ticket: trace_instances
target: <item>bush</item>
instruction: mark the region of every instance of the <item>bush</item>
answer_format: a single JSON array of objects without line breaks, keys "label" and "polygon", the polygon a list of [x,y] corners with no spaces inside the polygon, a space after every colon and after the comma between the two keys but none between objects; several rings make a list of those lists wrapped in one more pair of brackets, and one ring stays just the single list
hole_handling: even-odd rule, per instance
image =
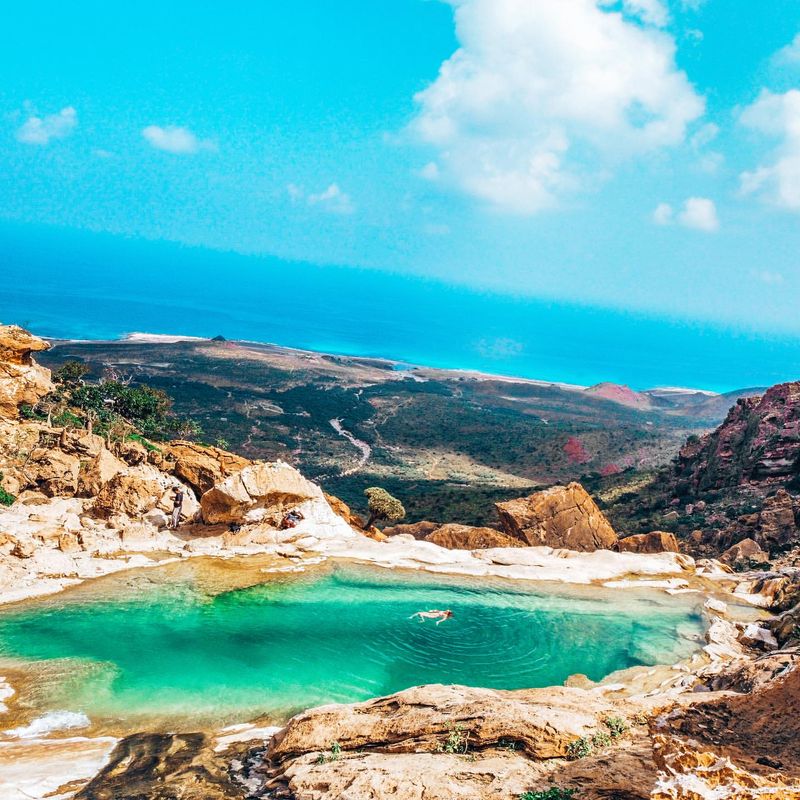
[{"label": "bush", "polygon": [[[10,506],[16,501],[16,497],[3,488],[0,484],[0,505],[5,506]],[[0,473],[0,483],[4,477],[3,473]]]},{"label": "bush", "polygon": [[612,739],[616,739],[620,737],[629,730],[629,727],[625,720],[619,717],[606,717],[603,721],[606,726],[609,730]]},{"label": "bush", "polygon": [[574,740],[567,745],[567,757],[572,760],[575,760],[587,757],[593,752],[593,746],[591,737],[581,737]]},{"label": "bush", "polygon": [[395,498],[382,488],[378,487],[370,487],[363,492],[367,496],[370,515],[366,525],[367,528],[371,527],[377,520],[384,520],[395,522],[404,518],[406,514],[405,509],[400,501]]},{"label": "bush", "polygon": [[448,733],[444,741],[437,748],[439,752],[454,754],[466,754],[469,746],[469,733],[464,733],[464,727],[460,724],[448,725]]},{"label": "bush", "polygon": [[518,800],[571,800],[578,790],[572,789],[565,789],[551,785],[550,789],[539,791],[528,791],[518,796]]}]

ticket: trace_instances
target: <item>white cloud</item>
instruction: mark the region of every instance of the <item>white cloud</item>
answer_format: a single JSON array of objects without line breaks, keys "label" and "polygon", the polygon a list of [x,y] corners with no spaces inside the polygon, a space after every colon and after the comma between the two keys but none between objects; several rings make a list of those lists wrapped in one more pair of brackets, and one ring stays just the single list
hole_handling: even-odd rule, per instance
[{"label": "white cloud", "polygon": [[784,275],[778,272],[767,270],[762,270],[751,273],[752,277],[768,285],[781,285],[784,281]]},{"label": "white cloud", "polygon": [[[625,13],[639,19],[644,23],[661,27],[665,26],[669,20],[667,8],[661,0],[621,0],[621,4]],[[600,0],[600,5],[610,7],[614,7],[620,5],[619,0]]]},{"label": "white cloud", "polygon": [[798,33],[789,44],[779,50],[775,55],[773,59],[777,65],[795,64],[800,64],[800,33]]},{"label": "white cloud", "polygon": [[438,165],[434,162],[429,162],[423,167],[419,171],[420,176],[429,181],[435,181],[439,179],[440,175],[440,171]]},{"label": "white cloud", "polygon": [[304,202],[310,206],[317,206],[330,213],[343,214],[350,214],[355,211],[355,207],[349,194],[341,190],[337,183],[333,183],[321,192],[308,194],[300,187],[290,182],[287,186],[287,192],[293,202]]},{"label": "white cloud", "polygon": [[684,202],[679,214],[675,215],[675,211],[669,203],[660,203],[653,212],[652,218],[656,224],[664,226],[671,225],[676,222],[682,226],[707,232],[716,232],[719,228],[719,222],[716,207],[713,201],[707,198],[691,197]]},{"label": "white cloud", "polygon": [[212,141],[199,139],[192,131],[185,127],[169,125],[165,127],[151,125],[142,129],[142,135],[149,144],[155,148],[174,154],[194,154],[204,150],[215,150],[216,146]]},{"label": "white cloud", "polygon": [[716,232],[719,228],[719,222],[715,203],[708,198],[692,197],[686,200],[682,211],[678,217],[678,221],[686,227],[707,232]]},{"label": "white cloud", "polygon": [[742,124],[767,136],[778,140],[778,145],[762,164],[752,171],[743,172],[739,178],[742,194],[758,194],[776,205],[795,211],[800,211],[800,90],[793,89],[783,94],[774,94],[765,90],[754,103],[745,109],[741,116]]},{"label": "white cloud", "polygon": [[[703,113],[704,103],[675,63],[675,43],[668,34],[601,6],[605,0],[448,0],[455,8],[456,33],[461,46],[441,67],[437,79],[415,97],[420,109],[411,127],[420,140],[438,149],[438,165],[443,179],[503,210],[529,215],[557,203],[560,196],[595,182],[616,161],[683,142],[688,125]],[[636,5],[644,14],[642,1]]]},{"label": "white cloud", "polygon": [[23,124],[17,129],[16,136],[18,141],[28,144],[43,146],[48,144],[53,139],[63,138],[69,135],[77,126],[77,112],[73,107],[69,106],[54,114],[42,117],[31,114]]},{"label": "white cloud", "polygon": [[666,203],[660,203],[653,212],[653,219],[656,224],[663,225],[668,225],[672,223],[674,214],[672,206]]}]

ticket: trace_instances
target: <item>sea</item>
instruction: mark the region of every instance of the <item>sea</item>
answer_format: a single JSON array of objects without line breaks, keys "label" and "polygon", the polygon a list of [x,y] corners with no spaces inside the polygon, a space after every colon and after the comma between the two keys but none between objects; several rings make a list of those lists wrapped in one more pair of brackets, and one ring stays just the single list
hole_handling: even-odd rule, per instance
[{"label": "sea", "polygon": [[800,338],[764,335],[702,323],[582,305],[481,292],[436,281],[371,270],[307,264],[81,231],[3,223],[0,227],[0,322],[20,324],[45,337],[97,340],[117,339],[133,331],[254,341],[344,355],[387,358],[413,364],[583,385],[607,381],[642,389],[675,385],[722,392],[800,379]]}]

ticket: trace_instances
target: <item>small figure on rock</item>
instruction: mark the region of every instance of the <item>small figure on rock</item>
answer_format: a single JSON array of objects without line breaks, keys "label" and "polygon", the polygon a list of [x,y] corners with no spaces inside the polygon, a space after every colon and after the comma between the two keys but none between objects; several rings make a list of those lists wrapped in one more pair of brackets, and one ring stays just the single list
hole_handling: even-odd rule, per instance
[{"label": "small figure on rock", "polygon": [[173,508],[171,518],[171,528],[176,530],[179,526],[181,513],[184,496],[184,490],[180,487],[176,487],[174,497]]},{"label": "small figure on rock", "polygon": [[290,510],[283,518],[280,525],[280,529],[283,530],[296,527],[298,523],[304,519],[302,513],[296,510]]},{"label": "small figure on rock", "polygon": [[411,619],[418,617],[422,623],[426,619],[437,619],[436,625],[438,625],[442,622],[453,617],[453,612],[450,610],[431,610],[418,612],[410,616]]}]

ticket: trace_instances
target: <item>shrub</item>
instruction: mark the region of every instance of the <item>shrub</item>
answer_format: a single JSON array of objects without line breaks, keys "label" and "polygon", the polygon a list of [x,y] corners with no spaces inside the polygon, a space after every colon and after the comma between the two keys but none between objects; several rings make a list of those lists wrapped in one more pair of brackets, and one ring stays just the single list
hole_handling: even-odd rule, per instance
[{"label": "shrub", "polygon": [[[0,505],[5,506],[11,506],[16,500],[15,496],[10,493],[6,490],[0,484]],[[2,482],[3,477],[3,473],[0,472],[0,482]]]},{"label": "shrub", "polygon": [[385,489],[378,487],[370,487],[363,492],[367,496],[370,515],[366,525],[367,529],[379,520],[384,520],[395,522],[404,518],[406,513],[402,503],[391,495]]},{"label": "shrub", "polygon": [[518,796],[518,800],[571,800],[578,790],[572,789],[566,789],[554,786],[551,786],[549,789],[540,791],[527,791]]},{"label": "shrub", "polygon": [[448,733],[445,739],[438,747],[438,751],[453,754],[466,754],[469,746],[469,734],[464,732],[464,727],[460,724],[448,725]]},{"label": "shrub", "polygon": [[322,764],[336,761],[341,758],[341,744],[337,741],[331,742],[329,754],[321,753],[317,756],[316,761],[317,764]]},{"label": "shrub", "polygon": [[575,760],[587,757],[593,752],[593,746],[591,737],[584,736],[574,740],[567,745],[567,757],[572,760]]},{"label": "shrub", "polygon": [[612,737],[607,733],[603,731],[598,731],[591,738],[591,743],[594,748],[601,748],[609,746],[612,742]]},{"label": "shrub", "polygon": [[606,726],[609,730],[612,740],[620,737],[629,730],[629,727],[625,720],[619,717],[606,717],[603,721]]}]

